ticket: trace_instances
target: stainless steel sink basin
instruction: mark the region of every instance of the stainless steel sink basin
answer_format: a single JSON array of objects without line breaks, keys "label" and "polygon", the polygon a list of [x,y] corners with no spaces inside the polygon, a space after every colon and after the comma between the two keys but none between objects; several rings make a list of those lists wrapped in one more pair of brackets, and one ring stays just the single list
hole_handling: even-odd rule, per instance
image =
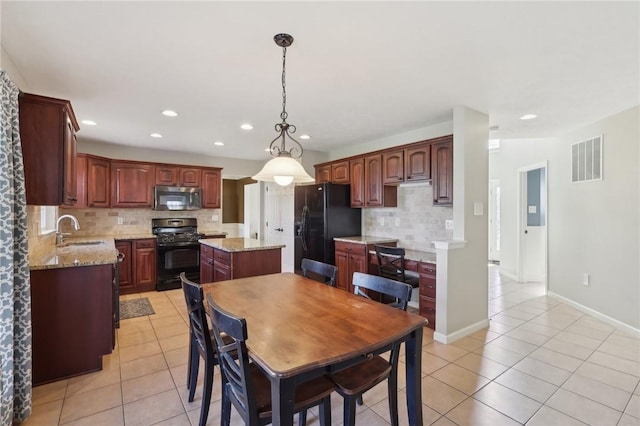
[{"label": "stainless steel sink basin", "polygon": [[100,245],[105,244],[105,240],[93,240],[89,241],[72,241],[66,242],[62,244],[62,247],[81,246],[85,246]]}]

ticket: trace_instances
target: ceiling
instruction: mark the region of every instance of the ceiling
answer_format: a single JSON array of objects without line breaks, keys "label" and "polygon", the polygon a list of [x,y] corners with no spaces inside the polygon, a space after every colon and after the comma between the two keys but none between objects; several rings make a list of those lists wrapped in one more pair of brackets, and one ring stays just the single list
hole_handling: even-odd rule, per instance
[{"label": "ceiling", "polygon": [[[270,2],[227,2],[1,1],[2,67],[10,62],[28,92],[71,100],[78,120],[95,120],[98,126],[81,125],[79,139],[232,158],[268,159],[264,149],[274,137],[282,105],[282,51],[273,41],[274,34],[286,31],[296,39],[287,52],[287,100],[288,122],[313,138],[301,142],[307,150],[326,151],[423,127],[452,119],[452,107],[462,105],[489,114],[491,126],[499,126],[492,139],[552,137],[640,103],[640,2]],[[167,108],[180,113],[171,119],[160,114]],[[527,113],[538,114],[536,119],[525,121],[518,118]],[[240,130],[240,124],[250,122],[254,130]],[[160,140],[149,137],[155,131],[163,135]]]}]

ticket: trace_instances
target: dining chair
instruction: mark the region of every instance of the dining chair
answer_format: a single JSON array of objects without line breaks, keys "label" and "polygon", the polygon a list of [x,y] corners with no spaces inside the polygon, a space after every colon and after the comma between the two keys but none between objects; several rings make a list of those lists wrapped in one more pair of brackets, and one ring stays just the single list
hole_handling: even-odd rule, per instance
[{"label": "dining chair", "polygon": [[409,284],[414,288],[419,287],[419,274],[414,271],[405,270],[405,249],[400,247],[391,247],[379,245],[375,245],[374,247],[376,254],[378,266],[378,275],[387,278]]},{"label": "dining chair", "polygon": [[[207,295],[208,308],[212,323],[213,338],[219,358],[219,362],[222,378],[222,400],[221,425],[230,425],[231,405],[236,408],[246,425],[253,426],[271,423],[272,414],[271,397],[271,383],[260,368],[254,363],[250,362],[246,344],[248,337],[246,320],[224,310],[215,303],[211,295]],[[319,404],[320,425],[325,426],[331,426],[331,408],[330,395],[334,390],[334,385],[325,375],[299,384],[295,388],[294,413],[298,413]],[[223,338],[223,334],[231,339],[229,344]]]},{"label": "dining chair", "polygon": [[198,284],[189,280],[183,271],[180,277],[188,312],[190,331],[190,338],[187,375],[188,401],[192,402],[194,398],[199,368],[199,357],[203,358],[205,367],[203,393],[199,425],[204,426],[207,421],[211,397],[214,374],[214,367],[218,362],[207,320],[202,287]]},{"label": "dining chair", "polygon": [[306,258],[303,258],[301,262],[302,276],[314,279],[317,277],[329,286],[335,287],[335,284],[337,272],[337,267],[333,265]]},{"label": "dining chair", "polygon": [[[355,422],[356,401],[362,404],[362,395],[375,386],[386,379],[388,383],[389,412],[392,426],[398,426],[397,387],[397,367],[399,355],[400,344],[393,344],[388,360],[378,355],[361,363],[332,374],[330,378],[334,383],[337,391],[344,399],[344,417],[343,422],[344,426],[353,426]],[[354,294],[369,298],[368,294],[362,289],[369,289],[396,299],[396,307],[405,311],[411,297],[412,289],[410,285],[383,277],[354,272],[353,277]]]}]

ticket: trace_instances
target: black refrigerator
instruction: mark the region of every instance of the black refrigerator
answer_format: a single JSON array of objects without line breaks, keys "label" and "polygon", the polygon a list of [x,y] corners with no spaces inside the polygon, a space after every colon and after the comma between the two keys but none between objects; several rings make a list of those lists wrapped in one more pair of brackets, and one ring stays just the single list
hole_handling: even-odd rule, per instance
[{"label": "black refrigerator", "polygon": [[361,209],[350,207],[350,186],[326,183],[309,185],[296,186],[294,199],[295,211],[294,216],[295,266],[295,273],[301,273],[301,259],[308,258],[335,265],[335,248],[333,237],[361,236]]}]

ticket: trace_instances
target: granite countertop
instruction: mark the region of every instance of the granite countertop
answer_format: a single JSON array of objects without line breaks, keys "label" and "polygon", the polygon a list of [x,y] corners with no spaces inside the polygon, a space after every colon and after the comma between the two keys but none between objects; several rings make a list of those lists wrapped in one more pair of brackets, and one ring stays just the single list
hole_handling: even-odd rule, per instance
[{"label": "granite countertop", "polygon": [[144,233],[142,234],[120,234],[107,237],[104,238],[112,238],[117,241],[120,240],[126,240],[147,239],[156,238],[156,235],[155,235],[151,233]]},{"label": "granite countertop", "polygon": [[[30,256],[29,265],[31,270],[51,269],[73,267],[107,264],[116,264],[118,252],[115,247],[114,238],[110,237],[88,237],[86,238],[70,238],[60,247],[52,245],[50,250],[44,252],[38,255]],[[100,243],[93,244],[95,241]]]},{"label": "granite countertop", "polygon": [[253,251],[282,248],[286,246],[283,244],[274,244],[255,239],[241,238],[216,238],[212,239],[203,239],[199,240],[200,243],[218,249],[228,252],[234,252]]},{"label": "granite countertop", "polygon": [[393,243],[399,241],[396,239],[386,237],[364,236],[352,236],[350,237],[334,237],[334,241],[338,241],[351,243],[368,244],[378,244]]},{"label": "granite countertop", "polygon": [[202,234],[209,235],[228,235],[228,232],[221,231],[217,230],[203,230],[199,228],[198,227],[198,232]]}]

